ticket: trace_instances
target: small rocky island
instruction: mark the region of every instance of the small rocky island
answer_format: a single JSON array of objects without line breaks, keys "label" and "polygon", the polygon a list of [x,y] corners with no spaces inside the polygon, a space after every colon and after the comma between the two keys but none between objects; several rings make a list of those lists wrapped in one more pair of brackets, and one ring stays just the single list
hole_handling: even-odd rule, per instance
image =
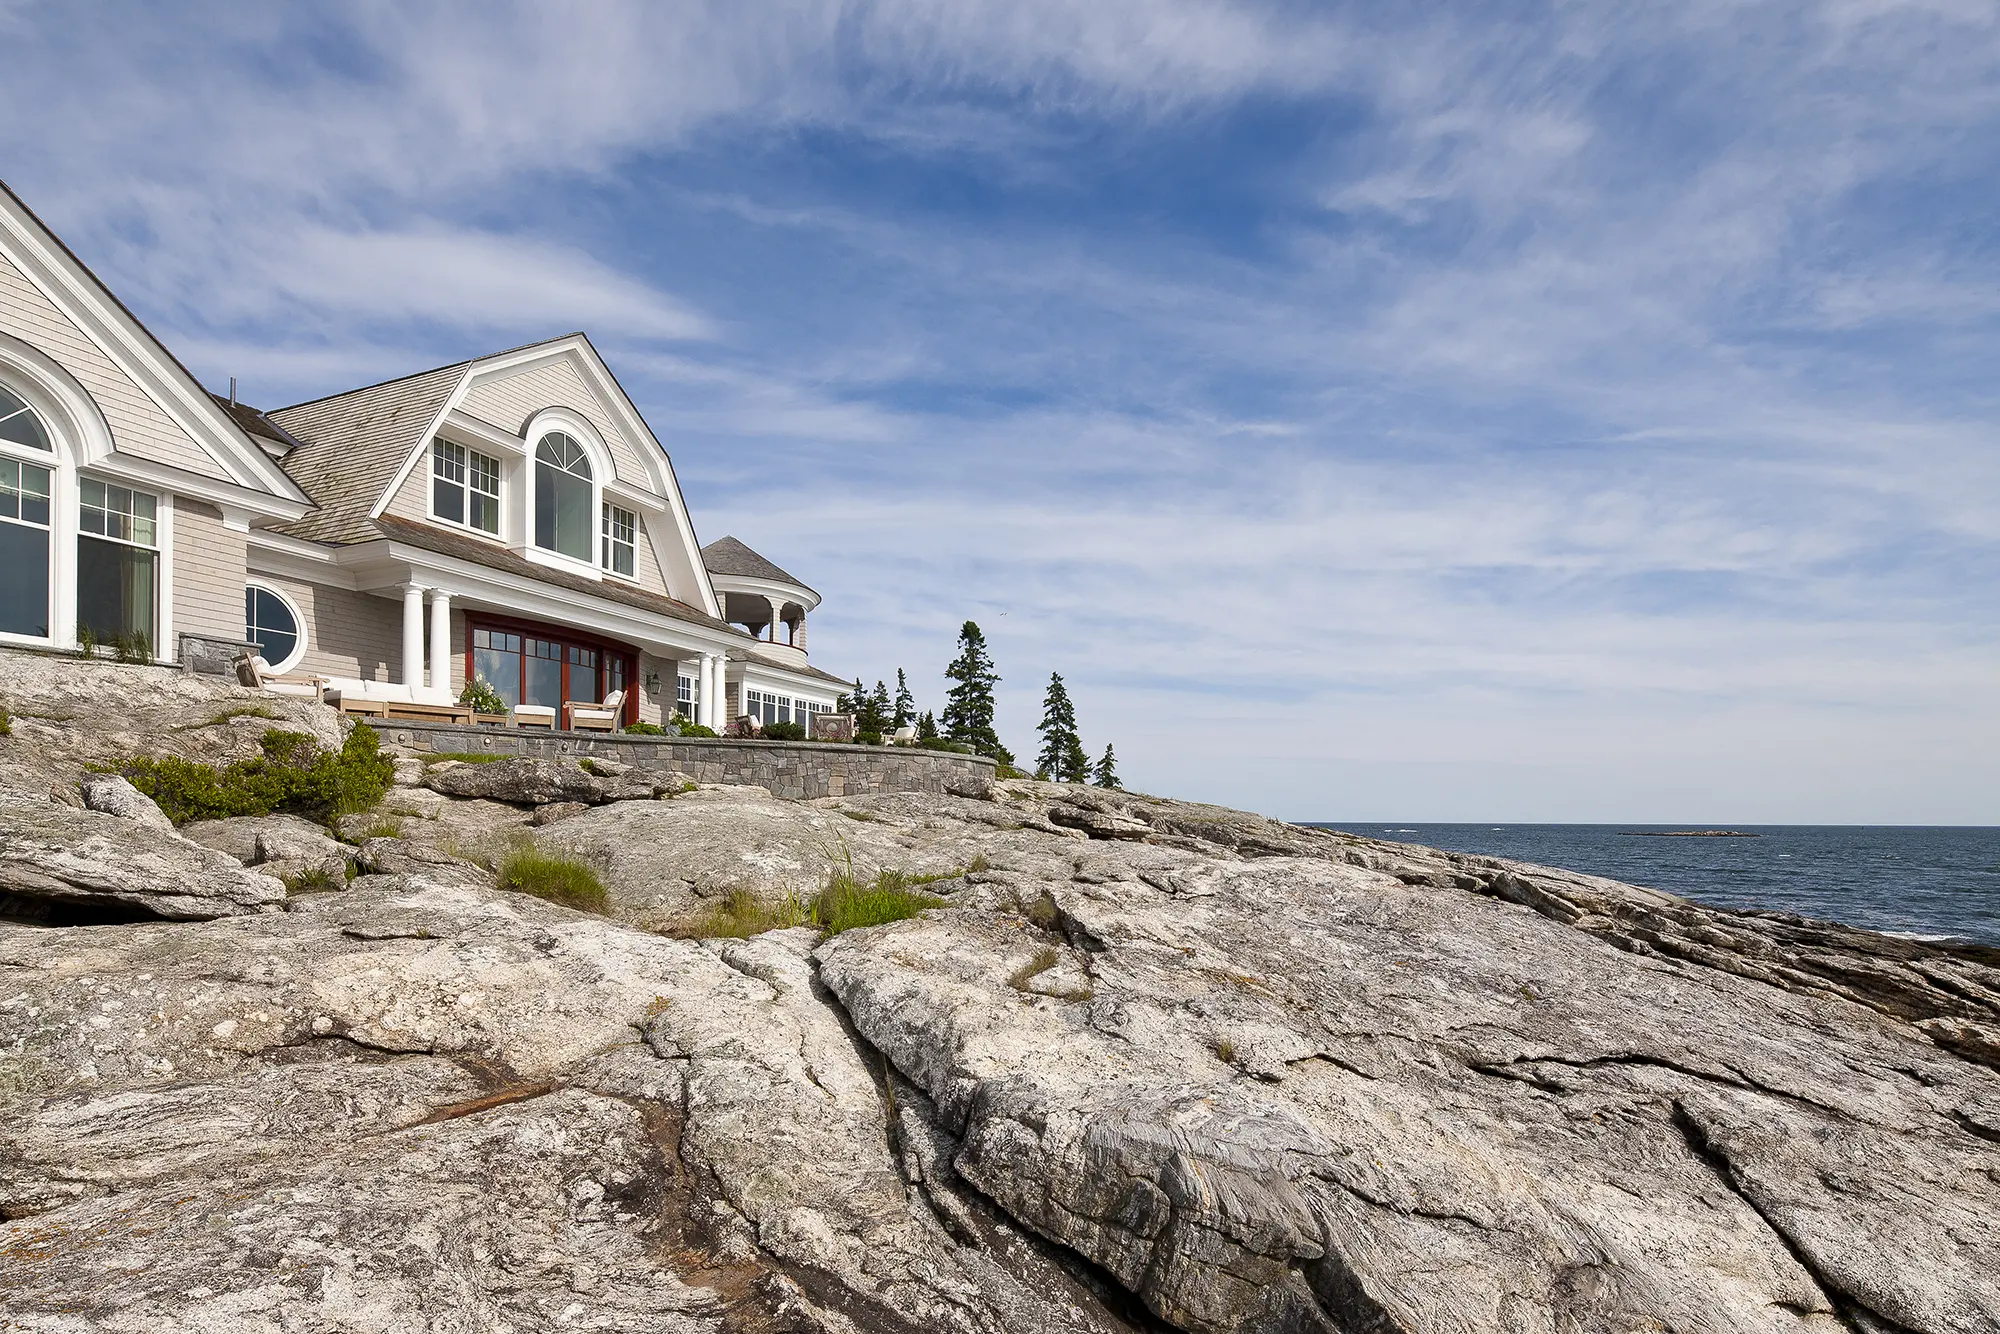
[{"label": "small rocky island", "polygon": [[[141,758],[214,765],[273,754],[273,730],[340,752],[350,725],[328,710],[161,670],[8,655],[0,687],[0,1173],[0,1327],[12,1331],[903,1331],[942,1334],[1102,1332],[2000,1331],[2000,957],[1776,915],[1727,912],[1591,876],[1290,826],[1240,812],[1097,789],[1013,781],[916,794],[792,801],[637,766],[391,757],[395,784],[375,807],[320,824],[285,813],[174,822],[122,776]],[[894,883],[937,902],[908,919],[837,932],[795,908],[832,883]],[[501,888],[506,855],[591,866],[605,897],[576,909]]]}]

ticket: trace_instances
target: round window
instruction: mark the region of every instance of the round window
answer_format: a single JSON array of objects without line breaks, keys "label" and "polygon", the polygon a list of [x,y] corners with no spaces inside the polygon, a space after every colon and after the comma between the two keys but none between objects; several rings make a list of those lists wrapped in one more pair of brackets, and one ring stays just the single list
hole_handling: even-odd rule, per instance
[{"label": "round window", "polygon": [[246,587],[246,640],[257,645],[259,654],[269,663],[274,674],[286,672],[297,663],[305,648],[305,634],[301,619],[290,601],[274,590],[253,584]]}]

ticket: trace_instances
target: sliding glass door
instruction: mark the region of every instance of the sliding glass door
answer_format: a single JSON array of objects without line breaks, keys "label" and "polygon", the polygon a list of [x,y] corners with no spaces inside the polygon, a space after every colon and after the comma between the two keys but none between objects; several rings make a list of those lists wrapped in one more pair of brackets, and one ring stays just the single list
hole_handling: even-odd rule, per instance
[{"label": "sliding glass door", "polygon": [[[468,671],[488,682],[509,706],[529,705],[558,708],[565,702],[597,703],[614,691],[625,689],[635,670],[635,653],[621,646],[585,639],[571,632],[471,617]],[[635,701],[627,697],[625,717],[636,717]]]}]

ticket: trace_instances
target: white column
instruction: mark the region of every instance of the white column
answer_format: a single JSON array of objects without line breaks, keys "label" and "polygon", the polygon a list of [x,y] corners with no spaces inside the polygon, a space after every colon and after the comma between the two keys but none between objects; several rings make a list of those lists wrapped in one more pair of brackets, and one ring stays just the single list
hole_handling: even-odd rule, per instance
[{"label": "white column", "polygon": [[806,613],[802,607],[801,614],[795,624],[793,640],[793,644],[803,652],[807,649],[806,625],[807,617]]},{"label": "white column", "polygon": [[704,653],[700,658],[699,687],[695,721],[701,726],[712,726],[713,705],[716,692],[712,655]]},{"label": "white column", "polygon": [[431,687],[449,694],[451,683],[450,612],[451,595],[438,589],[432,593],[430,604],[430,635],[429,646]]},{"label": "white column", "polygon": [[402,680],[404,684],[413,686],[422,685],[424,678],[424,643],[423,586],[413,582],[403,585],[403,661]]},{"label": "white column", "polygon": [[783,599],[767,597],[771,612],[771,622],[769,630],[769,642],[776,643],[781,642],[782,614],[784,603]]}]

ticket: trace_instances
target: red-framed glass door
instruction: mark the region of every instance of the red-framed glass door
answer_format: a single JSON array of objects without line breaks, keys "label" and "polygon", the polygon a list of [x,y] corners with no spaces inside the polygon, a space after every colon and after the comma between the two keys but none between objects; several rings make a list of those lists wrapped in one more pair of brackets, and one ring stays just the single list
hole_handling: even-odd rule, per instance
[{"label": "red-framed glass door", "polygon": [[465,670],[468,678],[483,677],[509,706],[527,704],[559,709],[564,702],[596,703],[622,688],[627,693],[621,708],[621,723],[637,721],[637,697],[630,684],[636,679],[636,651],[624,645],[557,627],[471,613],[466,616]]}]

